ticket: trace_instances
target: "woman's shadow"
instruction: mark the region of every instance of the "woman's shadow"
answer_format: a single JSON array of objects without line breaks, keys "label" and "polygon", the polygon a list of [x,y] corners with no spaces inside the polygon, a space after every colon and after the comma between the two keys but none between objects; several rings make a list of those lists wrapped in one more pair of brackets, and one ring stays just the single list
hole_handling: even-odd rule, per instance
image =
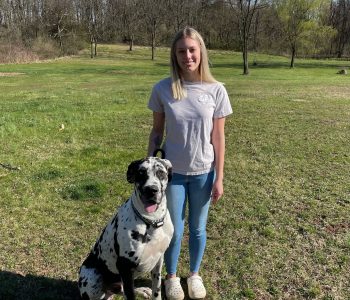
[{"label": "woman's shadow", "polygon": [[32,275],[27,275],[25,276],[5,271],[0,271],[0,299],[3,300],[70,300],[76,300],[80,299],[76,282],[67,280],[50,278]]}]

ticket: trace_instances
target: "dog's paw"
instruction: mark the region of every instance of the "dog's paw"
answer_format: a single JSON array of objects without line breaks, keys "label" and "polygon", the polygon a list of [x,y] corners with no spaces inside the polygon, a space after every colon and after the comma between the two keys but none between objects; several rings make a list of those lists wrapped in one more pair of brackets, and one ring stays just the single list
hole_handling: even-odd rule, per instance
[{"label": "dog's paw", "polygon": [[136,294],[141,296],[145,298],[143,299],[151,299],[152,295],[152,290],[150,288],[146,287],[138,287],[140,288],[135,288],[135,292]]}]

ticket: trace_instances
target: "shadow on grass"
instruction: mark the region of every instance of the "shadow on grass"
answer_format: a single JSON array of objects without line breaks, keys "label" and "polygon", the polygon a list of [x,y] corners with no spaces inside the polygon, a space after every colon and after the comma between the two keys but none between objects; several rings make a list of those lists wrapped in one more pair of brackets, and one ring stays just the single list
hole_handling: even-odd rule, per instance
[{"label": "shadow on grass", "polygon": [[20,300],[79,300],[80,298],[76,282],[66,280],[56,279],[32,275],[21,276],[22,275],[4,271],[0,271],[0,300],[14,300],[12,299]]},{"label": "shadow on grass", "polygon": [[[0,299],[5,300],[80,300],[78,287],[76,282],[61,279],[57,279],[40,276],[30,275],[30,274],[23,276],[23,275],[5,271],[0,271]],[[144,286],[151,287],[151,280],[139,278],[135,280],[135,286],[138,287]],[[188,296],[186,278],[182,277],[180,281],[185,293],[185,300],[191,299]],[[162,287],[162,299],[165,299],[164,281]],[[122,299],[121,294],[115,299]]]}]

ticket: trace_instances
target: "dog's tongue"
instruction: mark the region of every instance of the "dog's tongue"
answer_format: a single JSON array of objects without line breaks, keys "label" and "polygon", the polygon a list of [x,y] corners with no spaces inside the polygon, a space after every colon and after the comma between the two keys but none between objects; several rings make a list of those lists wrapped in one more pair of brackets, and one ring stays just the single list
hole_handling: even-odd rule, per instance
[{"label": "dog's tongue", "polygon": [[145,205],[145,209],[148,213],[152,213],[156,211],[157,207],[157,204],[153,204],[147,203]]}]

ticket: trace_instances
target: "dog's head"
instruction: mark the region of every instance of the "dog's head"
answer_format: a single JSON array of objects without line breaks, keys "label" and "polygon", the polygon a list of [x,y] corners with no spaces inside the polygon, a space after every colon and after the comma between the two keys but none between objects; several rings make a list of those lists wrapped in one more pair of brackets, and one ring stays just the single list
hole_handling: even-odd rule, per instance
[{"label": "dog's head", "polygon": [[135,185],[136,192],[143,205],[146,212],[151,213],[156,211],[163,198],[167,184],[171,180],[172,174],[172,166],[169,160],[156,157],[148,157],[144,159],[135,161],[129,165],[127,173],[127,179],[129,183],[134,183]]}]

